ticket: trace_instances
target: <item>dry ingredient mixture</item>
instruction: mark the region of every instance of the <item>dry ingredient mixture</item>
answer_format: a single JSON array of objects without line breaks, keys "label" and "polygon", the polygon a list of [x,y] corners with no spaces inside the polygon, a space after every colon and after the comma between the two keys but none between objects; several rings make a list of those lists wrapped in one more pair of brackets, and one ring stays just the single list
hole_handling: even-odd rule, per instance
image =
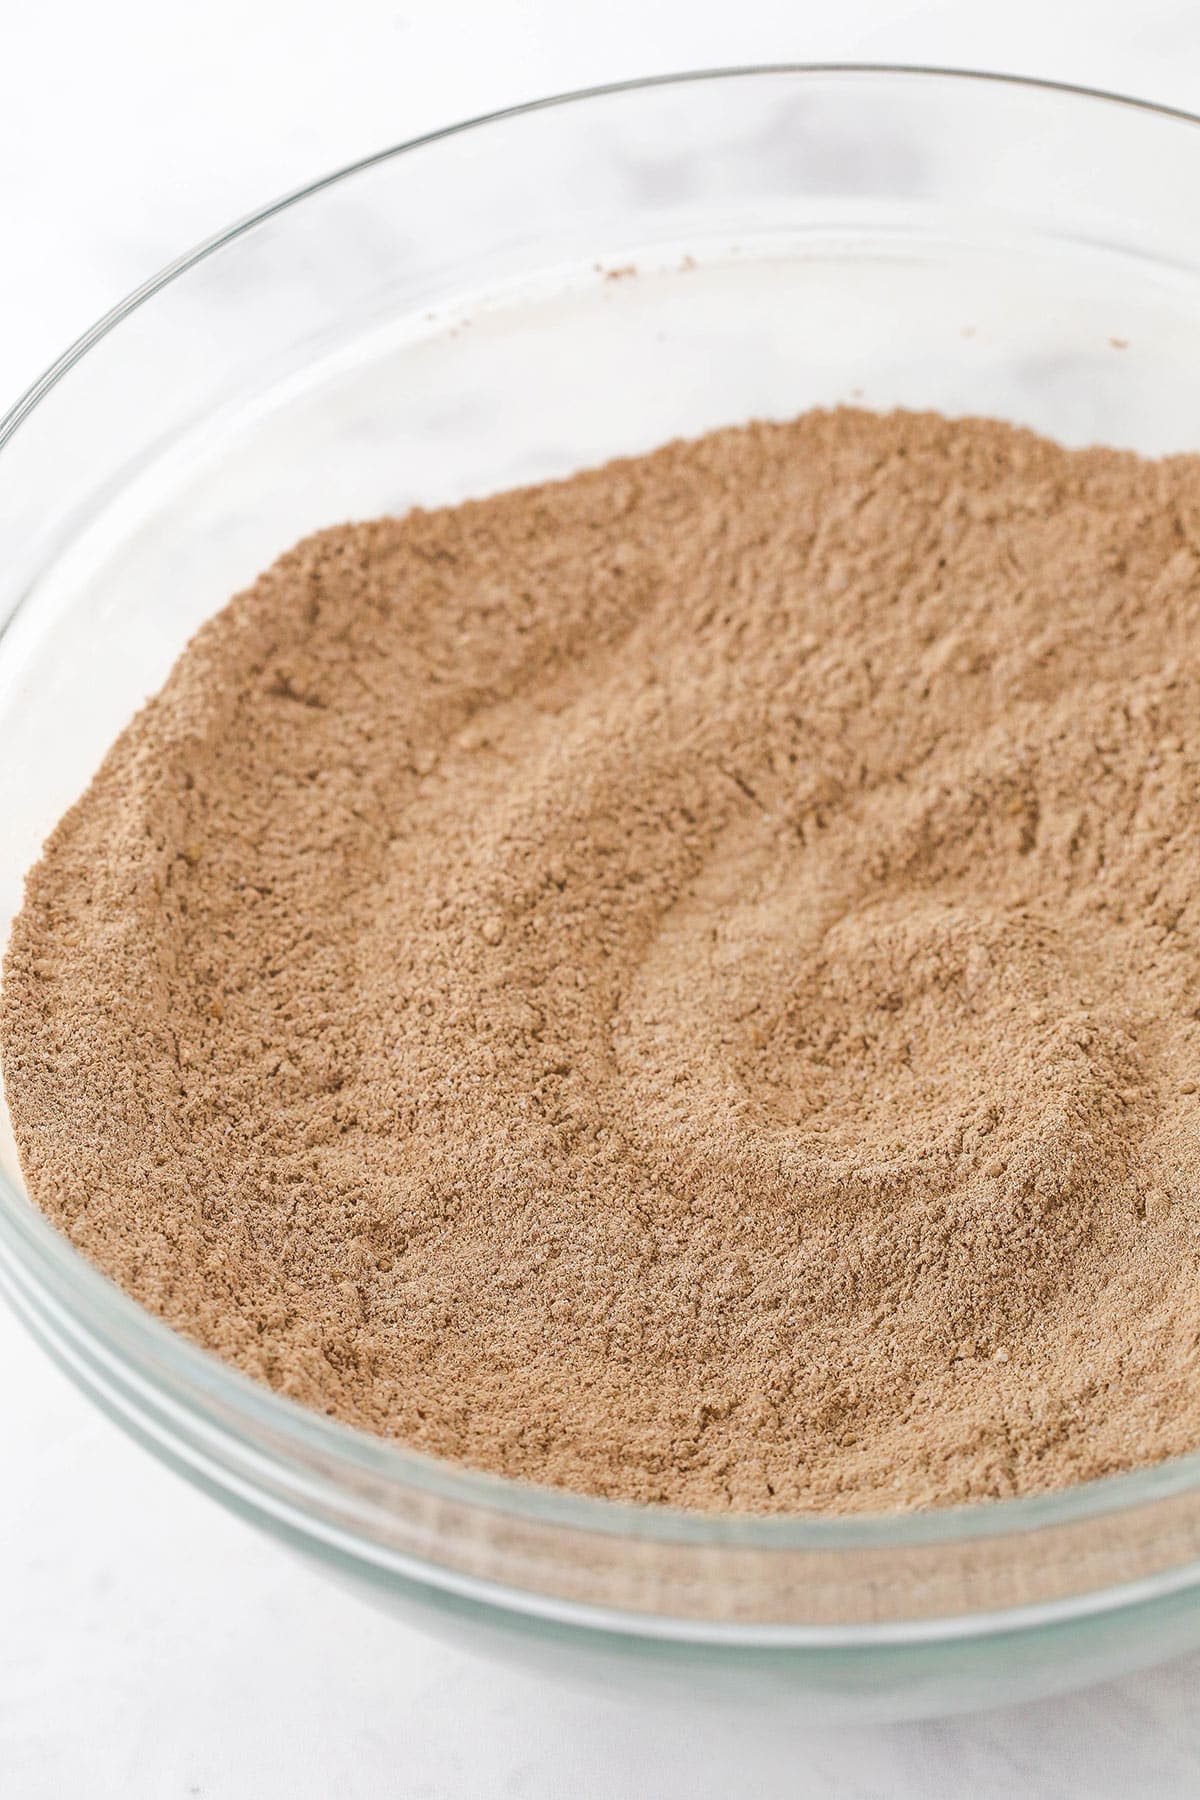
[{"label": "dry ingredient mixture", "polygon": [[452,508],[326,530],[297,546],[203,629],[54,834],[33,874],[7,957],[0,1036],[17,1142],[32,1195],[80,1248],[139,1300],[200,1343],[306,1404],[446,1458],[612,1497],[764,1511],[904,1507],[1044,1489],[1197,1447],[1200,1430],[1200,460],[1063,449],[1000,423],[841,410],[711,435],[555,483]]}]

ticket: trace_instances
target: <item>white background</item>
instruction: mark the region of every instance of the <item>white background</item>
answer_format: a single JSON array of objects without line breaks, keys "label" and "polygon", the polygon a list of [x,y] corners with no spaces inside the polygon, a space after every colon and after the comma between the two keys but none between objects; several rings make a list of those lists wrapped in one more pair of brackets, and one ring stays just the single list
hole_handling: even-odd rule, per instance
[{"label": "white background", "polygon": [[[966,1720],[851,1732],[747,1730],[714,1713],[655,1713],[630,1702],[558,1689],[444,1648],[346,1598],[164,1472],[89,1409],[0,1311],[0,1795],[5,1800],[326,1800],[501,1800],[707,1800],[707,1796],[975,1797],[1180,1796],[1200,1793],[1200,1658],[1063,1701]],[[385,144],[513,100],[625,76],[733,61],[866,59],[988,67],[1109,87],[1200,110],[1200,10],[1176,0],[906,4],[896,0],[408,0],[211,0],[189,7],[158,0],[0,0],[0,410],[79,330],[158,265],[264,200]]]}]

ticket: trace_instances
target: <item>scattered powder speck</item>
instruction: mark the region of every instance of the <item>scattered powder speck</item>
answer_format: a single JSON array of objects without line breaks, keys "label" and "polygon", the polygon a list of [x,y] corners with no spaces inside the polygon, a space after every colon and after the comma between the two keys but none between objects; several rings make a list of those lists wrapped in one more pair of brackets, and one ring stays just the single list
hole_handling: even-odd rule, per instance
[{"label": "scattered powder speck", "polygon": [[1063,449],[1000,423],[843,410],[717,433],[556,483],[447,509],[327,530],[301,543],[203,628],[50,839],[13,928],[0,1006],[4,1075],[24,1172],[37,1203],[116,1282],[191,1338],[299,1401],[443,1457],[598,1494],[727,1510],[889,1509],[1041,1490],[1200,1446],[1200,460]]}]

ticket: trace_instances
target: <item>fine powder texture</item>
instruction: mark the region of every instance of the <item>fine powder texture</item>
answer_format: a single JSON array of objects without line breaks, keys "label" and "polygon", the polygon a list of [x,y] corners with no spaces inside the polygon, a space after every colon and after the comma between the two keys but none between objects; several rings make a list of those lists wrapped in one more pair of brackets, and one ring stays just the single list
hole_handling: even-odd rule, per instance
[{"label": "fine powder texture", "polygon": [[300,544],[203,628],[49,841],[14,929],[2,993],[3,1070],[24,1172],[38,1204],[119,1284],[190,1337],[305,1404],[447,1459],[611,1497],[757,1511],[908,1507],[1046,1489],[1200,1446],[1200,459],[1065,450],[1002,423],[841,410],[720,432],[559,482],[447,509],[327,530]]}]

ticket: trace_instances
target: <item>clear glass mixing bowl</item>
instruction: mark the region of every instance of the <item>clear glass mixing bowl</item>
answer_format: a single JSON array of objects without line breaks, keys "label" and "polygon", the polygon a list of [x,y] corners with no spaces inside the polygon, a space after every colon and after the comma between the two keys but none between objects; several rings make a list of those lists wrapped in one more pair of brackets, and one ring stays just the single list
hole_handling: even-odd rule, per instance
[{"label": "clear glass mixing bowl", "polygon": [[[881,68],[763,69],[635,84],[522,108],[388,151],[262,211],[150,281],[66,353],[0,426],[0,918],[9,919],[42,838],[202,618],[298,535],[319,525],[534,480],[722,423],[847,400],[1011,417],[1073,443],[1097,439],[1150,452],[1200,449],[1200,134],[1192,119],[1109,97],[1001,79]],[[1066,1686],[1200,1642],[1200,1456],[1046,1497],[915,1516],[720,1518],[617,1505],[480,1476],[345,1429],[256,1386],[167,1330],[91,1269],[26,1200],[10,1138],[0,1149],[0,1276],[35,1336],[103,1407],[158,1454],[234,1509],[386,1603],[560,1667],[648,1682],[657,1678],[831,1714],[931,1712]]]}]

